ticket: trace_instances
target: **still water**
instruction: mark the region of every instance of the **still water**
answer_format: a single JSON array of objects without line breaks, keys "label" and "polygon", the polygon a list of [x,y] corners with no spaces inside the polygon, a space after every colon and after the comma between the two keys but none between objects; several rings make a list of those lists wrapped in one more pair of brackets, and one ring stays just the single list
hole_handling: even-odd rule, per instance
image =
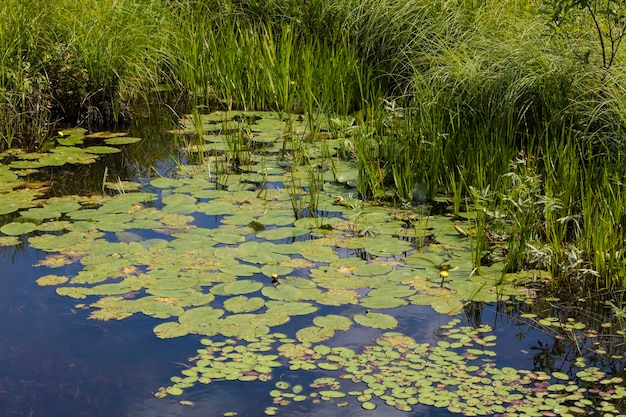
[{"label": "still water", "polygon": [[[153,394],[161,387],[169,385],[171,376],[179,375],[199,347],[201,337],[193,335],[170,339],[158,339],[151,330],[161,321],[138,314],[124,320],[100,321],[87,319],[89,312],[75,307],[78,301],[57,295],[54,287],[39,287],[35,282],[40,276],[61,271],[35,265],[47,255],[24,244],[0,250],[0,417],[93,417],[222,416],[228,413],[251,417],[263,416],[265,409],[274,403],[268,394],[278,381],[307,386],[316,378],[337,375],[320,369],[306,372],[279,368],[274,371],[272,380],[264,382],[219,381],[185,390],[184,399],[188,405],[181,405],[178,397],[155,398]],[[503,303],[472,304],[458,315],[462,325],[490,325],[498,339],[495,364],[500,368],[508,367],[545,372],[561,371],[573,374],[572,363],[578,355],[588,355],[593,361],[593,340],[563,340],[519,318],[519,313],[530,310],[529,304]],[[172,124],[154,122],[170,118],[158,113],[137,119],[129,135],[143,137],[143,142],[126,147],[122,153],[108,156],[90,166],[53,169],[45,174],[51,182],[51,195],[98,193],[104,176],[147,183],[149,175],[155,171],[167,178],[175,169],[174,161],[183,159],[171,137],[162,132]],[[364,410],[354,401],[346,408],[338,407],[336,401],[306,401],[279,409],[277,415],[290,416],[444,416],[457,415],[443,408],[417,404],[409,414],[381,404],[375,412]],[[411,305],[382,311],[394,316],[399,324],[396,330],[420,343],[435,345],[443,340],[440,327],[451,321],[449,316],[436,313],[428,306]],[[339,332],[325,345],[347,347],[357,351],[379,337],[385,331],[361,326],[354,326],[347,332]],[[623,373],[623,349],[615,345],[613,360],[597,359],[594,364],[616,376]],[[311,322],[311,317],[292,317],[291,321],[271,330],[291,334]],[[327,307],[321,308],[316,314],[352,316],[360,311],[358,306]],[[217,225],[216,216],[196,215],[196,224],[207,229]],[[553,307],[551,313],[572,317],[587,307],[578,306],[574,309]],[[80,266],[73,264],[65,267],[62,273],[71,276]],[[342,390],[358,389],[357,384],[349,382],[342,383]],[[155,237],[151,231],[143,231],[142,238],[147,239]],[[355,256],[349,250],[344,255]]]},{"label": "still water", "polygon": [[[23,416],[65,417],[70,416],[98,417],[117,416],[139,417],[176,416],[222,416],[224,412],[235,411],[241,416],[262,416],[264,408],[272,403],[268,393],[274,382],[219,382],[195,388],[188,397],[195,403],[195,407],[183,407],[173,398],[156,399],[151,394],[181,370],[183,362],[198,349],[198,338],[190,336],[165,340],[157,339],[151,331],[157,321],[140,315],[121,321],[102,322],[87,319],[84,311],[74,309],[75,301],[57,295],[53,288],[39,287],[34,282],[44,271],[31,267],[42,256],[30,248],[18,253],[3,252],[0,261],[0,339],[2,350],[0,357],[0,415],[4,417]],[[503,322],[495,312],[496,306],[484,306],[485,322],[495,325],[500,342],[498,347],[499,365],[512,365],[532,369],[532,357],[519,351],[547,337],[539,332],[529,333],[521,345],[515,338],[510,323]],[[395,312],[404,332],[421,342],[437,342],[437,327],[448,322],[450,317],[438,315],[428,307],[410,306]],[[373,414],[352,404],[349,408],[338,408],[333,404],[289,405],[283,415],[366,416]],[[327,344],[354,347],[370,342],[381,333],[373,329],[353,330],[349,334],[333,338]],[[415,410],[413,415],[443,416],[452,414],[440,409],[424,406]],[[276,379],[302,382],[311,379],[311,375],[287,371]],[[409,414],[387,407],[384,414],[389,416]]]}]

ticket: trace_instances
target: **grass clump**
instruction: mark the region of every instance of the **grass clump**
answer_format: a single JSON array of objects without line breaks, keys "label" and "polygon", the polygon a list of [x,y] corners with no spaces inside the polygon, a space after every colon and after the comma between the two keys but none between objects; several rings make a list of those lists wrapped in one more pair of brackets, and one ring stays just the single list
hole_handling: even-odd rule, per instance
[{"label": "grass clump", "polygon": [[0,47],[4,53],[0,56],[0,137],[5,145],[11,146],[16,139],[23,145],[36,148],[48,137],[56,123],[79,124],[94,126],[109,124],[128,114],[126,107],[131,98],[147,91],[158,80],[160,60],[159,53],[165,34],[159,31],[161,4],[160,0],[146,2],[138,1],[91,0],[48,2],[33,0],[24,2],[9,0],[0,4]]}]

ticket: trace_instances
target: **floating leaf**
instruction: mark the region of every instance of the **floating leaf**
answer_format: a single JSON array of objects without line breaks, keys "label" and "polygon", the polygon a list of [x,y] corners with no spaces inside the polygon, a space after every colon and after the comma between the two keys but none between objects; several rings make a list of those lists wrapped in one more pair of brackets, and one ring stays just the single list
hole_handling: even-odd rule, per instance
[{"label": "floating leaf", "polygon": [[315,326],[311,326],[302,328],[296,332],[296,337],[300,342],[305,343],[317,343],[328,339],[334,336],[334,330],[331,328],[323,328]]},{"label": "floating leaf", "polygon": [[301,236],[309,233],[311,231],[309,229],[290,227],[283,227],[285,228],[267,229],[256,234],[258,238],[270,240],[279,240]]},{"label": "floating leaf", "polygon": [[285,284],[281,284],[275,287],[264,287],[262,291],[263,295],[267,297],[275,300],[296,301],[303,299],[303,292],[297,288]]},{"label": "floating leaf", "polygon": [[316,302],[320,304],[334,306],[338,306],[350,304],[357,304],[360,298],[360,294],[354,290],[340,289],[328,289],[327,291],[321,292],[315,299]]},{"label": "floating leaf", "polygon": [[121,137],[112,138],[108,138],[104,140],[105,143],[109,145],[120,145],[131,144],[139,142],[142,140],[141,138],[125,136],[119,136]]},{"label": "floating leaf", "polygon": [[361,403],[362,408],[363,408],[366,410],[372,410],[376,409],[377,405],[372,402],[366,401]]},{"label": "floating leaf", "polygon": [[259,297],[254,297],[250,298],[240,295],[241,296],[233,297],[224,301],[223,306],[225,309],[233,313],[245,313],[255,311],[261,308],[265,305],[265,300]]},{"label": "floating leaf", "polygon": [[46,275],[37,279],[36,282],[39,286],[50,286],[59,285],[64,283],[68,281],[70,279],[66,276],[50,275]]},{"label": "floating leaf", "polygon": [[183,184],[180,180],[171,178],[161,177],[157,178],[150,181],[150,185],[157,188],[175,188],[179,187]]},{"label": "floating leaf", "polygon": [[368,297],[404,297],[412,295],[417,291],[413,288],[402,285],[395,285],[393,286],[387,286],[379,288],[374,289],[368,293]]},{"label": "floating leaf", "polygon": [[234,295],[253,293],[259,291],[264,286],[261,282],[250,280],[239,280],[228,283],[223,286],[223,290],[225,294]]},{"label": "floating leaf", "polygon": [[[20,212],[20,215],[26,219],[38,221],[40,222],[46,219],[57,219],[63,214],[59,211],[49,207],[47,208],[32,208],[26,211]],[[80,205],[77,206],[80,208]]]},{"label": "floating leaf", "polygon": [[330,315],[326,316],[319,316],[315,317],[313,321],[316,326],[328,328],[336,330],[341,330],[346,331],[351,327],[352,323],[350,319],[346,317],[337,315]]},{"label": "floating leaf", "polygon": [[223,315],[224,311],[219,309],[215,309],[211,307],[207,306],[205,307],[199,307],[188,310],[181,314],[178,319],[181,324],[189,323],[193,324],[200,323],[209,323],[212,321],[217,319]]},{"label": "floating leaf", "polygon": [[409,304],[406,301],[400,298],[392,297],[379,296],[377,297],[364,297],[359,301],[362,306],[369,308],[383,309],[394,308]]},{"label": "floating leaf", "polygon": [[33,223],[27,222],[14,222],[3,225],[0,229],[0,231],[6,235],[13,236],[17,236],[30,233],[37,229],[37,225]]},{"label": "floating leaf", "polygon": [[293,268],[288,267],[279,265],[264,265],[261,270],[261,272],[265,275],[269,277],[278,276],[284,276],[293,272]]},{"label": "floating leaf", "polygon": [[85,148],[85,151],[89,153],[96,154],[109,154],[121,152],[120,149],[112,147],[106,146],[90,146]]},{"label": "floating leaf", "polygon": [[323,390],[325,391],[320,391],[319,394],[320,396],[330,398],[343,398],[347,395],[344,393],[339,391]]},{"label": "floating leaf", "polygon": [[163,210],[167,212],[174,213],[186,214],[191,213],[197,211],[196,203],[196,199],[190,195],[176,193],[162,198],[162,202],[166,205]]},{"label": "floating leaf", "polygon": [[569,376],[567,374],[560,372],[553,372],[552,375],[555,378],[561,380],[569,380]]},{"label": "floating leaf", "polygon": [[365,276],[380,275],[388,273],[392,270],[391,266],[379,263],[367,263],[369,264],[362,265],[356,268],[352,271],[354,275]]},{"label": "floating leaf", "polygon": [[283,314],[288,316],[301,315],[307,315],[312,313],[318,310],[318,308],[310,303],[306,302],[296,302],[274,301],[267,301],[266,304],[268,308],[267,314],[276,310],[276,313]]},{"label": "floating leaf", "polygon": [[18,245],[20,243],[20,239],[14,236],[0,236],[0,247],[5,247]]},{"label": "floating leaf", "polygon": [[361,325],[374,328],[385,329],[391,329],[396,328],[398,324],[397,320],[393,317],[386,314],[380,313],[375,313],[371,312],[364,315],[354,315],[354,321]]}]

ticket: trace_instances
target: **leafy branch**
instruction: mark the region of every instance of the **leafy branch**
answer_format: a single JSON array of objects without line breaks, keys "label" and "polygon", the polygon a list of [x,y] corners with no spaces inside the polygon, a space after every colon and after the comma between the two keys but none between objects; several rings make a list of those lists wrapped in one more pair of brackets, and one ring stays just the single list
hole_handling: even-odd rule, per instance
[{"label": "leafy branch", "polygon": [[[582,23],[592,25],[589,29],[599,44],[602,62],[601,69],[608,70],[614,63],[623,40],[626,35],[626,1],[622,0],[551,0],[546,3],[547,9],[546,11],[550,19],[550,26],[559,33],[567,37],[574,35],[575,29],[574,25]],[[587,63],[589,58],[589,51],[582,58]]]}]

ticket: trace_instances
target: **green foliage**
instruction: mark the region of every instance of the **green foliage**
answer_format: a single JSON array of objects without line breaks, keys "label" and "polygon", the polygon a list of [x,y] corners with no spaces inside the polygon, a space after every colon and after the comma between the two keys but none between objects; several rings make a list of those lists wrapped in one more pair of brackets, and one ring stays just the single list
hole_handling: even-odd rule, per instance
[{"label": "green foliage", "polygon": [[50,136],[56,122],[73,123],[79,122],[89,126],[99,126],[113,122],[121,115],[128,115],[127,105],[130,99],[147,90],[157,82],[162,41],[166,33],[158,31],[162,18],[161,0],[141,1],[80,1],[48,3],[36,0],[23,2],[10,0],[0,4],[0,46],[3,52],[0,56],[0,118],[2,125],[0,136],[5,145],[11,146],[14,139],[27,140],[26,145],[39,147]]},{"label": "green foliage", "polygon": [[[626,34],[626,8],[623,1],[615,0],[602,1],[598,0],[551,0],[544,3],[545,8],[544,12],[548,15],[550,25],[555,32],[570,41],[576,56],[584,63],[589,63],[595,59],[591,57],[593,50],[599,48],[600,62],[600,69],[607,70],[612,67],[617,57],[623,39]],[[582,46],[578,41],[583,37],[590,37],[598,43],[596,48],[591,48],[587,42],[583,42]]]}]

